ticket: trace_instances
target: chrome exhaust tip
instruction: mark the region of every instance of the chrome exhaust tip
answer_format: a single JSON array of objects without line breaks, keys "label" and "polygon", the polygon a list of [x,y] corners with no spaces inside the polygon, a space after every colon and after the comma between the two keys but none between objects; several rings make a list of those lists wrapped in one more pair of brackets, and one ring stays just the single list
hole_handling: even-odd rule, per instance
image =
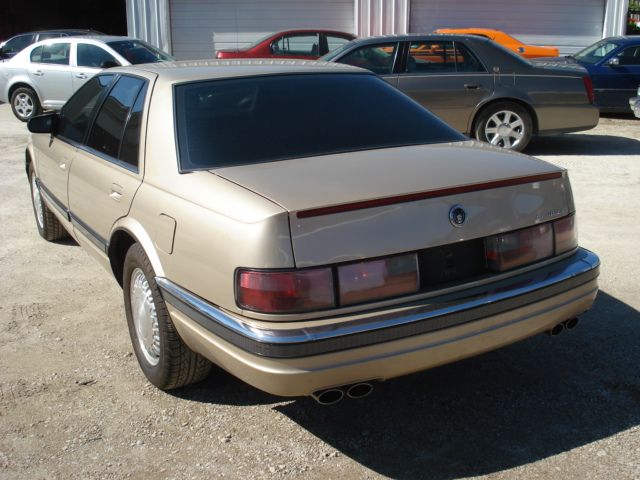
[{"label": "chrome exhaust tip", "polygon": [[568,330],[570,330],[574,328],[578,325],[579,321],[580,320],[576,317],[573,318],[568,320],[567,319],[564,323],[564,327]]},{"label": "chrome exhaust tip", "polygon": [[563,331],[565,327],[563,323],[559,323],[546,332],[548,334],[551,336],[556,336],[563,332]]},{"label": "chrome exhaust tip", "polygon": [[313,393],[311,396],[315,401],[321,405],[333,405],[341,401],[344,397],[344,390],[337,388],[329,388],[331,389],[322,390]]},{"label": "chrome exhaust tip", "polygon": [[369,396],[373,391],[373,386],[371,383],[364,382],[360,383],[354,384],[347,388],[347,397],[354,399],[360,399]]}]

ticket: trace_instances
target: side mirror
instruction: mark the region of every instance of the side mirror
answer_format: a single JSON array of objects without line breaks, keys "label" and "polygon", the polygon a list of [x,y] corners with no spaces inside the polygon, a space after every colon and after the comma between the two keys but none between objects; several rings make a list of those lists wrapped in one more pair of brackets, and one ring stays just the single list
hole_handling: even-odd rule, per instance
[{"label": "side mirror", "polygon": [[28,121],[27,126],[29,131],[33,133],[49,133],[54,134],[56,131],[58,123],[58,113],[47,113],[49,114],[40,115],[32,118]]},{"label": "side mirror", "polygon": [[615,67],[620,65],[620,59],[617,57],[613,57],[606,62],[606,65],[611,67]]},{"label": "side mirror", "polygon": [[115,67],[120,66],[118,63],[112,60],[107,60],[103,62],[100,67],[103,69],[106,69]]}]

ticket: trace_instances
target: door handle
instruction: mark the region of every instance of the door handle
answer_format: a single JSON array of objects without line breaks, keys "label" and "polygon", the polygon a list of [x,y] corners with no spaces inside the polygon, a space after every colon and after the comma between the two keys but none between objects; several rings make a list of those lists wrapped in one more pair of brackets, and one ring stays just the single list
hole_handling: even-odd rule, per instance
[{"label": "door handle", "polygon": [[38,76],[43,76],[44,74],[44,72],[40,70],[37,70],[33,72],[33,75]]},{"label": "door handle", "polygon": [[60,169],[65,170],[66,168],[66,163],[60,163],[59,166]]},{"label": "door handle", "polygon": [[80,79],[84,79],[88,78],[87,74],[83,73],[75,74],[76,78]]},{"label": "door handle", "polygon": [[464,84],[464,88],[470,90],[477,89],[481,86],[478,84]]},{"label": "door handle", "polygon": [[122,193],[122,186],[119,185],[115,183],[111,183],[111,192],[109,195],[110,198],[115,201],[120,202],[121,199],[123,194]]}]

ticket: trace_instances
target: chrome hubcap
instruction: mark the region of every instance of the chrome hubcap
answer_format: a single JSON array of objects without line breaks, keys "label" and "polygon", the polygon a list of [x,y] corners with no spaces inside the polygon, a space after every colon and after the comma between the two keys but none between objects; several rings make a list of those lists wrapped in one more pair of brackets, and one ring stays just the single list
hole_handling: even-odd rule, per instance
[{"label": "chrome hubcap", "polygon": [[31,181],[32,183],[31,187],[32,191],[32,199],[36,215],[36,219],[40,229],[44,229],[44,215],[40,192],[34,175]]},{"label": "chrome hubcap", "polygon": [[131,277],[130,292],[131,310],[135,329],[140,349],[148,363],[154,366],[158,364],[160,355],[160,339],[158,322],[156,309],[148,282],[143,272],[140,268],[136,268],[133,272]]},{"label": "chrome hubcap", "polygon": [[14,102],[14,106],[15,110],[22,118],[26,118],[32,115],[34,108],[34,103],[32,99],[28,94],[24,93],[20,93],[15,97]]},{"label": "chrome hubcap", "polygon": [[514,148],[520,144],[525,134],[525,126],[521,117],[512,111],[499,111],[490,117],[485,126],[485,134],[488,141],[493,145],[499,146],[508,149]]}]

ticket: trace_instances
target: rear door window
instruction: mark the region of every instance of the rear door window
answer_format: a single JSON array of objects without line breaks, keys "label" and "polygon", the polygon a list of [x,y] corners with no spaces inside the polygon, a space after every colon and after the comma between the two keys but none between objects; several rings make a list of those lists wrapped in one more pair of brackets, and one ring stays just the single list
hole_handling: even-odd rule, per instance
[{"label": "rear door window", "polygon": [[58,132],[60,136],[72,141],[80,143],[84,140],[88,127],[98,101],[108,89],[114,77],[111,73],[97,76],[89,80],[74,94],[64,106],[61,111]]},{"label": "rear door window", "polygon": [[448,73],[456,71],[456,53],[454,47],[454,43],[449,41],[419,41],[410,43],[406,69],[406,73]]},{"label": "rear door window", "polygon": [[272,54],[280,56],[319,56],[319,34],[307,34],[305,35],[285,35],[272,43]]},{"label": "rear door window", "polygon": [[31,52],[31,61],[35,63],[62,65],[69,65],[70,55],[70,43],[63,42],[65,43],[54,43],[42,46],[35,49]]},{"label": "rear door window", "polygon": [[119,66],[119,62],[107,51],[97,45],[84,43],[77,43],[77,66],[96,68],[104,68],[103,65],[107,62],[112,62]]},{"label": "rear door window", "polygon": [[456,62],[456,70],[459,72],[486,72],[486,70],[477,57],[466,46],[459,42],[455,42]]},{"label": "rear door window", "polygon": [[[101,153],[115,159],[120,159],[120,147],[125,136],[125,129],[130,119],[130,114],[139,95],[146,82],[138,77],[122,76],[111,90],[100,108],[90,133],[87,145]],[[138,104],[139,109],[133,120],[132,128],[137,131],[127,134],[127,145],[126,149],[127,158],[131,160],[131,153],[132,133],[139,132],[139,115],[141,111],[141,104]]]}]

